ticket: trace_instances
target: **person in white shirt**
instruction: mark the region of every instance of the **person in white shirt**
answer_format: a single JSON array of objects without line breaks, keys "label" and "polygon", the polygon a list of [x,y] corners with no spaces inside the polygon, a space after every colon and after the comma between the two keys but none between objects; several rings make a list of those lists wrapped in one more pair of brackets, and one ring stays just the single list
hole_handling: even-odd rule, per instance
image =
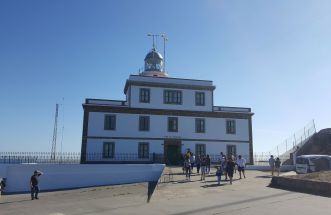
[{"label": "person in white shirt", "polygon": [[246,160],[243,158],[242,157],[240,154],[238,157],[237,163],[236,161],[237,164],[239,173],[240,179],[242,178],[241,173],[242,173],[245,179],[245,172]]},{"label": "person in white shirt", "polygon": [[269,161],[269,165],[271,169],[271,175],[274,176],[275,166],[275,160],[273,155],[271,155]]}]

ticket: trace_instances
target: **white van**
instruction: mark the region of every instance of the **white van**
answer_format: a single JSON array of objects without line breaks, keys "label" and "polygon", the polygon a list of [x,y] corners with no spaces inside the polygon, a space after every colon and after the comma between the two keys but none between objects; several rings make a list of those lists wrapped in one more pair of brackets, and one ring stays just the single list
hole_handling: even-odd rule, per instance
[{"label": "white van", "polygon": [[331,170],[331,156],[327,155],[301,155],[296,158],[296,173],[301,174],[309,173],[312,172],[316,172],[326,170]]}]

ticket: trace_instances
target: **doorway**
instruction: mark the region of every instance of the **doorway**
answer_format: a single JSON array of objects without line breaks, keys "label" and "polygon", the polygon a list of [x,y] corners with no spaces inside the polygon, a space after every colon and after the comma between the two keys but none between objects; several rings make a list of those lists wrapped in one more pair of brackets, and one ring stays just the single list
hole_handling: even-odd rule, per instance
[{"label": "doorway", "polygon": [[181,157],[181,141],[175,140],[165,140],[164,143],[164,151],[165,163],[168,165],[180,165],[182,160]]}]

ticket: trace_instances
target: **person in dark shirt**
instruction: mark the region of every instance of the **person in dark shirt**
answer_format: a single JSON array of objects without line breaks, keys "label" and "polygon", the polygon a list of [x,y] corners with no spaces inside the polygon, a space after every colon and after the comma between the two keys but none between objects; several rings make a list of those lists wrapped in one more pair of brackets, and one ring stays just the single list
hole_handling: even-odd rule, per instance
[{"label": "person in dark shirt", "polygon": [[31,194],[31,198],[32,200],[36,199],[40,199],[38,197],[39,189],[38,185],[39,181],[38,182],[38,177],[42,175],[43,173],[40,171],[35,170],[33,175],[32,175],[30,180]]},{"label": "person in dark shirt", "polygon": [[209,155],[207,155],[206,160],[206,172],[209,176],[210,172],[211,160]]},{"label": "person in dark shirt", "polygon": [[228,160],[226,168],[226,171],[228,175],[230,180],[230,184],[232,184],[232,180],[235,167],[235,165],[236,165],[231,157],[229,157]]}]

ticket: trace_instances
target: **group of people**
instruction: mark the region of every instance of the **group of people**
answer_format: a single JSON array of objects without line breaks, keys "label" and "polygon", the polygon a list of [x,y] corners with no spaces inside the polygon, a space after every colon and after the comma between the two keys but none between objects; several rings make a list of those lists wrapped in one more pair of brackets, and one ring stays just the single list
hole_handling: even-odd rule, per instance
[{"label": "group of people", "polygon": [[211,162],[210,157],[209,155],[206,156],[202,155],[198,155],[197,157],[191,152],[189,151],[185,154],[184,155],[183,172],[185,172],[186,178],[189,180],[193,171],[194,165],[199,175],[201,170],[201,180],[205,180],[205,176],[210,173],[210,166]]},{"label": "group of people", "polygon": [[[229,179],[230,184],[232,184],[233,178],[234,173],[236,173],[236,166],[239,173],[239,179],[242,179],[242,175],[246,179],[245,173],[246,161],[240,154],[237,159],[234,155],[225,156],[221,151],[219,163],[216,167],[216,174],[218,185],[220,185],[221,178],[224,174],[226,182]],[[205,180],[206,174],[210,175],[211,160],[209,155],[206,156],[202,155],[195,156],[192,152],[188,151],[183,156],[184,160],[183,171],[185,174],[187,179],[190,179],[193,171],[194,165],[196,168],[197,174],[201,174],[201,181]],[[37,179],[44,173],[36,170],[30,179],[31,195],[31,200],[38,199],[39,188],[38,185],[39,180]],[[271,173],[273,177],[275,170],[279,177],[281,162],[279,158],[274,159],[274,155],[270,155],[269,164],[271,168]],[[3,187],[1,185],[0,189]]]},{"label": "group of people", "polygon": [[246,178],[245,174],[246,160],[240,155],[239,154],[238,159],[233,155],[225,156],[222,151],[221,153],[220,164],[219,166],[216,166],[217,170],[216,173],[218,184],[220,184],[221,180],[221,176],[223,175],[225,176],[225,180],[228,180],[229,178],[230,184],[232,184],[233,178],[234,173],[236,173],[236,167],[237,167],[239,174],[239,179],[242,179],[242,175],[245,179]]},{"label": "group of people", "polygon": [[[216,171],[217,181],[220,186],[221,178],[224,174],[225,180],[229,180],[231,185],[233,180],[233,176],[236,171],[236,167],[237,167],[239,174],[240,179],[245,178],[245,173],[246,161],[240,154],[237,160],[234,155],[225,156],[221,151],[220,157],[219,164],[215,166],[217,170]],[[200,181],[205,180],[206,175],[210,175],[211,160],[209,155],[203,156],[205,155],[199,155],[195,156],[192,152],[188,150],[183,156],[183,173],[189,181],[194,167],[196,167],[196,172],[201,175]]]},{"label": "group of people", "polygon": [[275,160],[273,155],[271,155],[269,159],[269,165],[271,169],[271,175],[274,176],[274,172],[277,172],[277,176],[279,176],[280,172],[281,161],[280,160],[278,156]]}]

